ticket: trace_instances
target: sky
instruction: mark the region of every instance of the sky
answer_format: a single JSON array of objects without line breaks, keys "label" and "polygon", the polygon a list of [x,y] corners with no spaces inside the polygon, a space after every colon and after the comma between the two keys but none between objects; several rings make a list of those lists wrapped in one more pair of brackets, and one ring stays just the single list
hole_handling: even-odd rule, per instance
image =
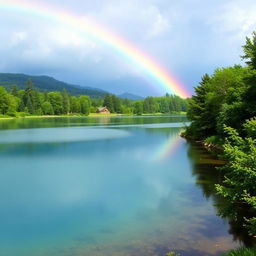
[{"label": "sky", "polygon": [[[245,42],[245,37],[250,35],[256,28],[256,0],[217,0],[213,1],[191,0],[93,0],[45,0],[42,2],[61,10],[67,10],[75,15],[89,18],[127,40],[164,67],[173,76],[191,93],[205,73],[212,74],[215,68],[241,64],[242,46]],[[14,9],[1,9],[1,0],[0,3],[0,72],[11,73],[23,73],[33,75],[48,75],[60,80],[74,84],[100,88],[116,94],[127,92],[143,96],[149,96],[164,95],[167,91],[142,70],[99,41],[73,28],[66,26],[55,20]],[[32,3],[41,1],[27,0]]]}]

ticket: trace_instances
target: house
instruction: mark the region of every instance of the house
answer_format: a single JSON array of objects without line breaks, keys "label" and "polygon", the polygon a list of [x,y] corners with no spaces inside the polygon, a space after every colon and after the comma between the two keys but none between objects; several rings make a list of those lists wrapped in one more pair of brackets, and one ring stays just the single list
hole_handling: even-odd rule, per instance
[{"label": "house", "polygon": [[101,107],[97,109],[97,113],[104,114],[110,114],[110,112],[107,107]]}]

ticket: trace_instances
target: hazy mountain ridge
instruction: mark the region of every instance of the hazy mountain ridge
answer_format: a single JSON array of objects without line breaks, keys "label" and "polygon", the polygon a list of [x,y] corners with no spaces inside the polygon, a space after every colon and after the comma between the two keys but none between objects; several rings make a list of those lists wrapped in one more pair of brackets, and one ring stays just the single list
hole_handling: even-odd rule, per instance
[{"label": "hazy mountain ridge", "polygon": [[130,93],[127,92],[123,93],[117,96],[120,98],[125,98],[133,100],[143,100],[144,98],[144,97]]},{"label": "hazy mountain ridge", "polygon": [[65,89],[72,95],[86,95],[97,98],[103,97],[107,94],[109,94],[109,92],[97,88],[87,87],[83,87],[79,85],[75,85],[60,81],[52,77],[43,75],[44,76],[36,76],[23,74],[7,73],[0,73],[0,86],[5,86],[8,90],[12,85],[16,84],[19,89],[25,89],[27,80],[31,79],[33,83],[35,88],[37,88],[41,91],[61,91]]}]

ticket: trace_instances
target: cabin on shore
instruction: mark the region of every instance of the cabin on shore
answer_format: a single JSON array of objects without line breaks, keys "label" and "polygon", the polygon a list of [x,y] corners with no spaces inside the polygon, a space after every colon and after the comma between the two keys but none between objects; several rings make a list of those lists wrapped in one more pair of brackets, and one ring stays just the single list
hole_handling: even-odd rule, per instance
[{"label": "cabin on shore", "polygon": [[110,112],[107,107],[101,107],[97,109],[97,113],[104,114],[110,114]]}]

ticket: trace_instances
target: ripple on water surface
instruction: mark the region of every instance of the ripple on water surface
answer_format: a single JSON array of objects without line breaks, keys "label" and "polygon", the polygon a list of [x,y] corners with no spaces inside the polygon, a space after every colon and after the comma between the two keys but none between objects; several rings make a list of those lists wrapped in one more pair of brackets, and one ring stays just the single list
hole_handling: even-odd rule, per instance
[{"label": "ripple on water surface", "polygon": [[65,142],[88,141],[107,139],[121,138],[131,135],[128,131],[116,129],[103,129],[79,127],[64,127],[60,128],[47,128],[31,129],[9,130],[0,131],[0,144],[15,143],[47,143],[54,142],[52,143]]}]

